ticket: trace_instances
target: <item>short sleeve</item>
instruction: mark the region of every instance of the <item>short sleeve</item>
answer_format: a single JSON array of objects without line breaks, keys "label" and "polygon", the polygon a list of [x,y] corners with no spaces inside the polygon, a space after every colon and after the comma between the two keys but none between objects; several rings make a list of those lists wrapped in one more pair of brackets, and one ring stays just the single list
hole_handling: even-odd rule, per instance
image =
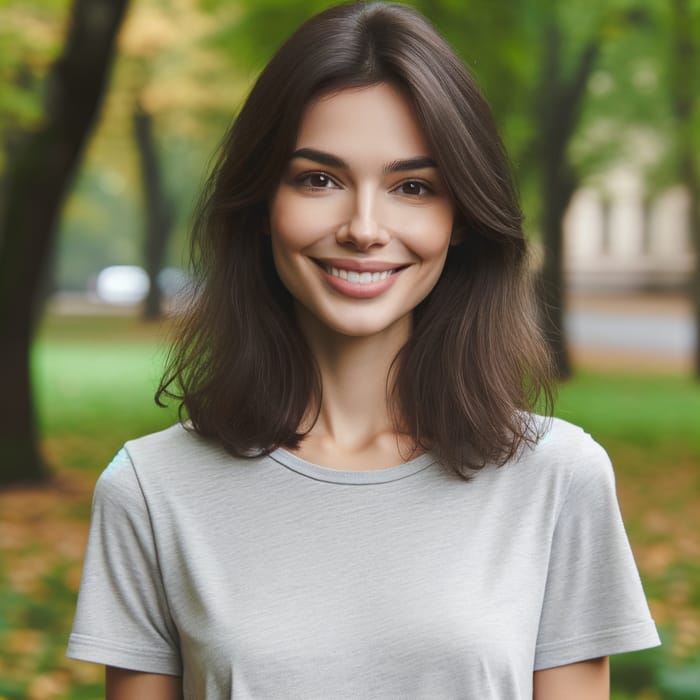
[{"label": "short sleeve", "polygon": [[587,437],[588,442],[574,459],[576,463],[567,494],[558,516],[553,537],[537,643],[534,669],[538,670],[655,646],[660,643],[654,623],[651,618],[631,549],[624,528],[616,496],[613,470],[607,455],[599,445]]},{"label": "short sleeve", "polygon": [[76,659],[145,672],[179,675],[181,670],[176,628],[170,616],[161,577],[149,514],[132,464],[125,450],[121,450],[100,477],[95,487],[89,536],[74,624],[66,655]]}]

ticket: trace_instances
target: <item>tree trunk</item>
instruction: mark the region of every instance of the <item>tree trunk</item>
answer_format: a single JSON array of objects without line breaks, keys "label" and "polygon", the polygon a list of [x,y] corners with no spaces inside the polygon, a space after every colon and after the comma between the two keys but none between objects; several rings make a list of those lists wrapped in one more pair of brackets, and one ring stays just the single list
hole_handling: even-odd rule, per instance
[{"label": "tree trunk", "polygon": [[551,350],[557,375],[561,381],[568,378],[573,374],[567,345],[564,321],[566,302],[566,282],[564,272],[564,260],[563,243],[564,239],[563,222],[565,213],[576,187],[576,180],[573,172],[555,151],[544,155],[543,196],[543,237],[545,244],[545,252],[540,281],[540,296],[542,307],[543,328]]},{"label": "tree trunk", "polygon": [[173,219],[171,204],[166,195],[153,132],[153,117],[137,102],[133,115],[134,133],[139,155],[145,210],[145,235],[144,256],[146,269],[150,283],[149,290],[144,306],[144,318],[151,320],[160,319],[162,312],[162,295],[158,281],[158,275],[163,267],[167,245],[171,235]]},{"label": "tree trunk", "polygon": [[593,69],[599,50],[599,39],[593,38],[582,52],[571,77],[562,76],[561,37],[559,28],[551,23],[545,33],[545,45],[540,87],[537,93],[539,118],[539,131],[536,151],[541,171],[541,189],[544,259],[540,282],[540,296],[543,325],[555,363],[555,369],[560,379],[571,377],[572,370],[567,346],[564,322],[565,300],[565,284],[563,264],[563,225],[564,215],[577,186],[577,180],[573,169],[569,163],[567,149],[579,119],[588,79]]},{"label": "tree trunk", "polygon": [[676,125],[676,146],[678,154],[679,175],[690,196],[690,211],[689,222],[695,257],[695,266],[690,285],[691,297],[694,305],[695,329],[694,376],[700,380],[700,174],[694,146],[694,130],[700,117],[698,105],[698,98],[695,91],[696,81],[688,76],[695,76],[700,66],[700,46],[692,31],[698,19],[694,17],[688,0],[672,0],[672,26],[673,38],[671,62],[671,93],[672,109]]},{"label": "tree trunk", "polygon": [[66,42],[62,53],[49,72],[44,122],[35,131],[24,136],[8,166],[0,227],[0,384],[3,388],[3,399],[0,403],[0,484],[40,480],[48,474],[38,447],[30,374],[29,360],[37,303],[53,242],[60,211],[88,135],[95,120],[112,61],[115,38],[129,0],[75,0],[72,7]]}]

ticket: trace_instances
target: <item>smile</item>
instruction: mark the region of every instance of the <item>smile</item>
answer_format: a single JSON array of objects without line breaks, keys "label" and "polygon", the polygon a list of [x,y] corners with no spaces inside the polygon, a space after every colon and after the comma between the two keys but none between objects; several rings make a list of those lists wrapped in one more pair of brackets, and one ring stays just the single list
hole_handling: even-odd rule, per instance
[{"label": "smile", "polygon": [[326,282],[333,290],[341,295],[357,299],[370,299],[381,295],[392,287],[402,271],[410,265],[393,262],[364,260],[360,261],[337,258],[321,260],[312,258],[313,262],[317,265],[322,272]]},{"label": "smile", "polygon": [[331,276],[347,281],[352,284],[365,285],[378,282],[385,280],[397,270],[391,269],[379,272],[361,272],[323,265],[323,269]]}]

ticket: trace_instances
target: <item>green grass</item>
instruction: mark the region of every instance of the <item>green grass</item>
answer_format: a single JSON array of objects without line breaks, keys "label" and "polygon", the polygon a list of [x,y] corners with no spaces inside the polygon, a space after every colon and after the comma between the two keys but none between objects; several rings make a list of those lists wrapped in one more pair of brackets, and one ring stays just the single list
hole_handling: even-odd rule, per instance
[{"label": "green grass", "polygon": [[[30,534],[22,541],[0,551],[0,700],[30,697],[30,691],[58,700],[100,698],[100,679],[84,665],[65,661],[64,648],[72,617],[85,532],[89,516],[90,490],[97,476],[126,439],[163,428],[176,420],[175,408],[160,409],[152,402],[165,352],[163,340],[167,328],[124,317],[53,317],[46,318],[34,348],[33,363],[43,450],[59,478],[58,485],[25,494],[0,494],[0,521]],[[700,558],[696,554],[700,507],[700,384],[680,376],[582,372],[560,388],[556,414],[583,427],[608,449],[616,468],[620,498],[630,536],[651,602],[667,641],[663,649],[622,656],[614,660],[614,698],[621,700],[679,699],[694,696],[700,671]],[[56,551],[72,540],[76,542],[66,555]],[[36,692],[37,682],[52,690]]]},{"label": "green grass", "polygon": [[177,420],[176,410],[156,407],[153,397],[160,377],[166,351],[164,337],[167,326],[147,323],[124,317],[93,318],[73,317],[55,317],[47,319],[34,347],[33,362],[37,398],[42,433],[51,443],[63,439],[69,440],[74,448],[62,458],[62,466],[101,469],[126,439],[161,429]]},{"label": "green grass", "polygon": [[664,375],[624,374],[620,375],[580,373],[572,381],[561,386],[557,406],[557,414],[561,417],[584,426],[595,437],[600,437],[600,441],[625,442],[649,449],[666,449],[673,443],[680,443],[682,448],[691,450],[700,457],[700,382],[694,382],[683,376]]}]

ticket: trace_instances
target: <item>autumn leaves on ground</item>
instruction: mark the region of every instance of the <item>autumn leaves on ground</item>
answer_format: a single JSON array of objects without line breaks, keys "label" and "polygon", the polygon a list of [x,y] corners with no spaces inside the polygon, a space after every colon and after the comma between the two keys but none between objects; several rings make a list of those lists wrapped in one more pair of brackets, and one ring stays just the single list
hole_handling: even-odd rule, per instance
[{"label": "autumn leaves on ground", "polygon": [[[162,358],[163,328],[125,317],[52,317],[47,318],[35,350],[34,365],[44,438],[43,449],[54,475],[49,484],[0,492],[0,700],[93,700],[103,696],[102,671],[99,667],[65,659],[65,646],[77,591],[89,517],[90,499],[95,479],[125,439],[163,427],[174,420],[174,410],[158,410],[151,401]],[[587,369],[560,390],[558,415],[581,424],[608,448],[615,465],[622,508],[653,612],[666,642],[663,649],[620,657],[614,668],[614,699],[643,700],[698,697],[700,678],[700,386],[680,375],[628,376]]]}]

